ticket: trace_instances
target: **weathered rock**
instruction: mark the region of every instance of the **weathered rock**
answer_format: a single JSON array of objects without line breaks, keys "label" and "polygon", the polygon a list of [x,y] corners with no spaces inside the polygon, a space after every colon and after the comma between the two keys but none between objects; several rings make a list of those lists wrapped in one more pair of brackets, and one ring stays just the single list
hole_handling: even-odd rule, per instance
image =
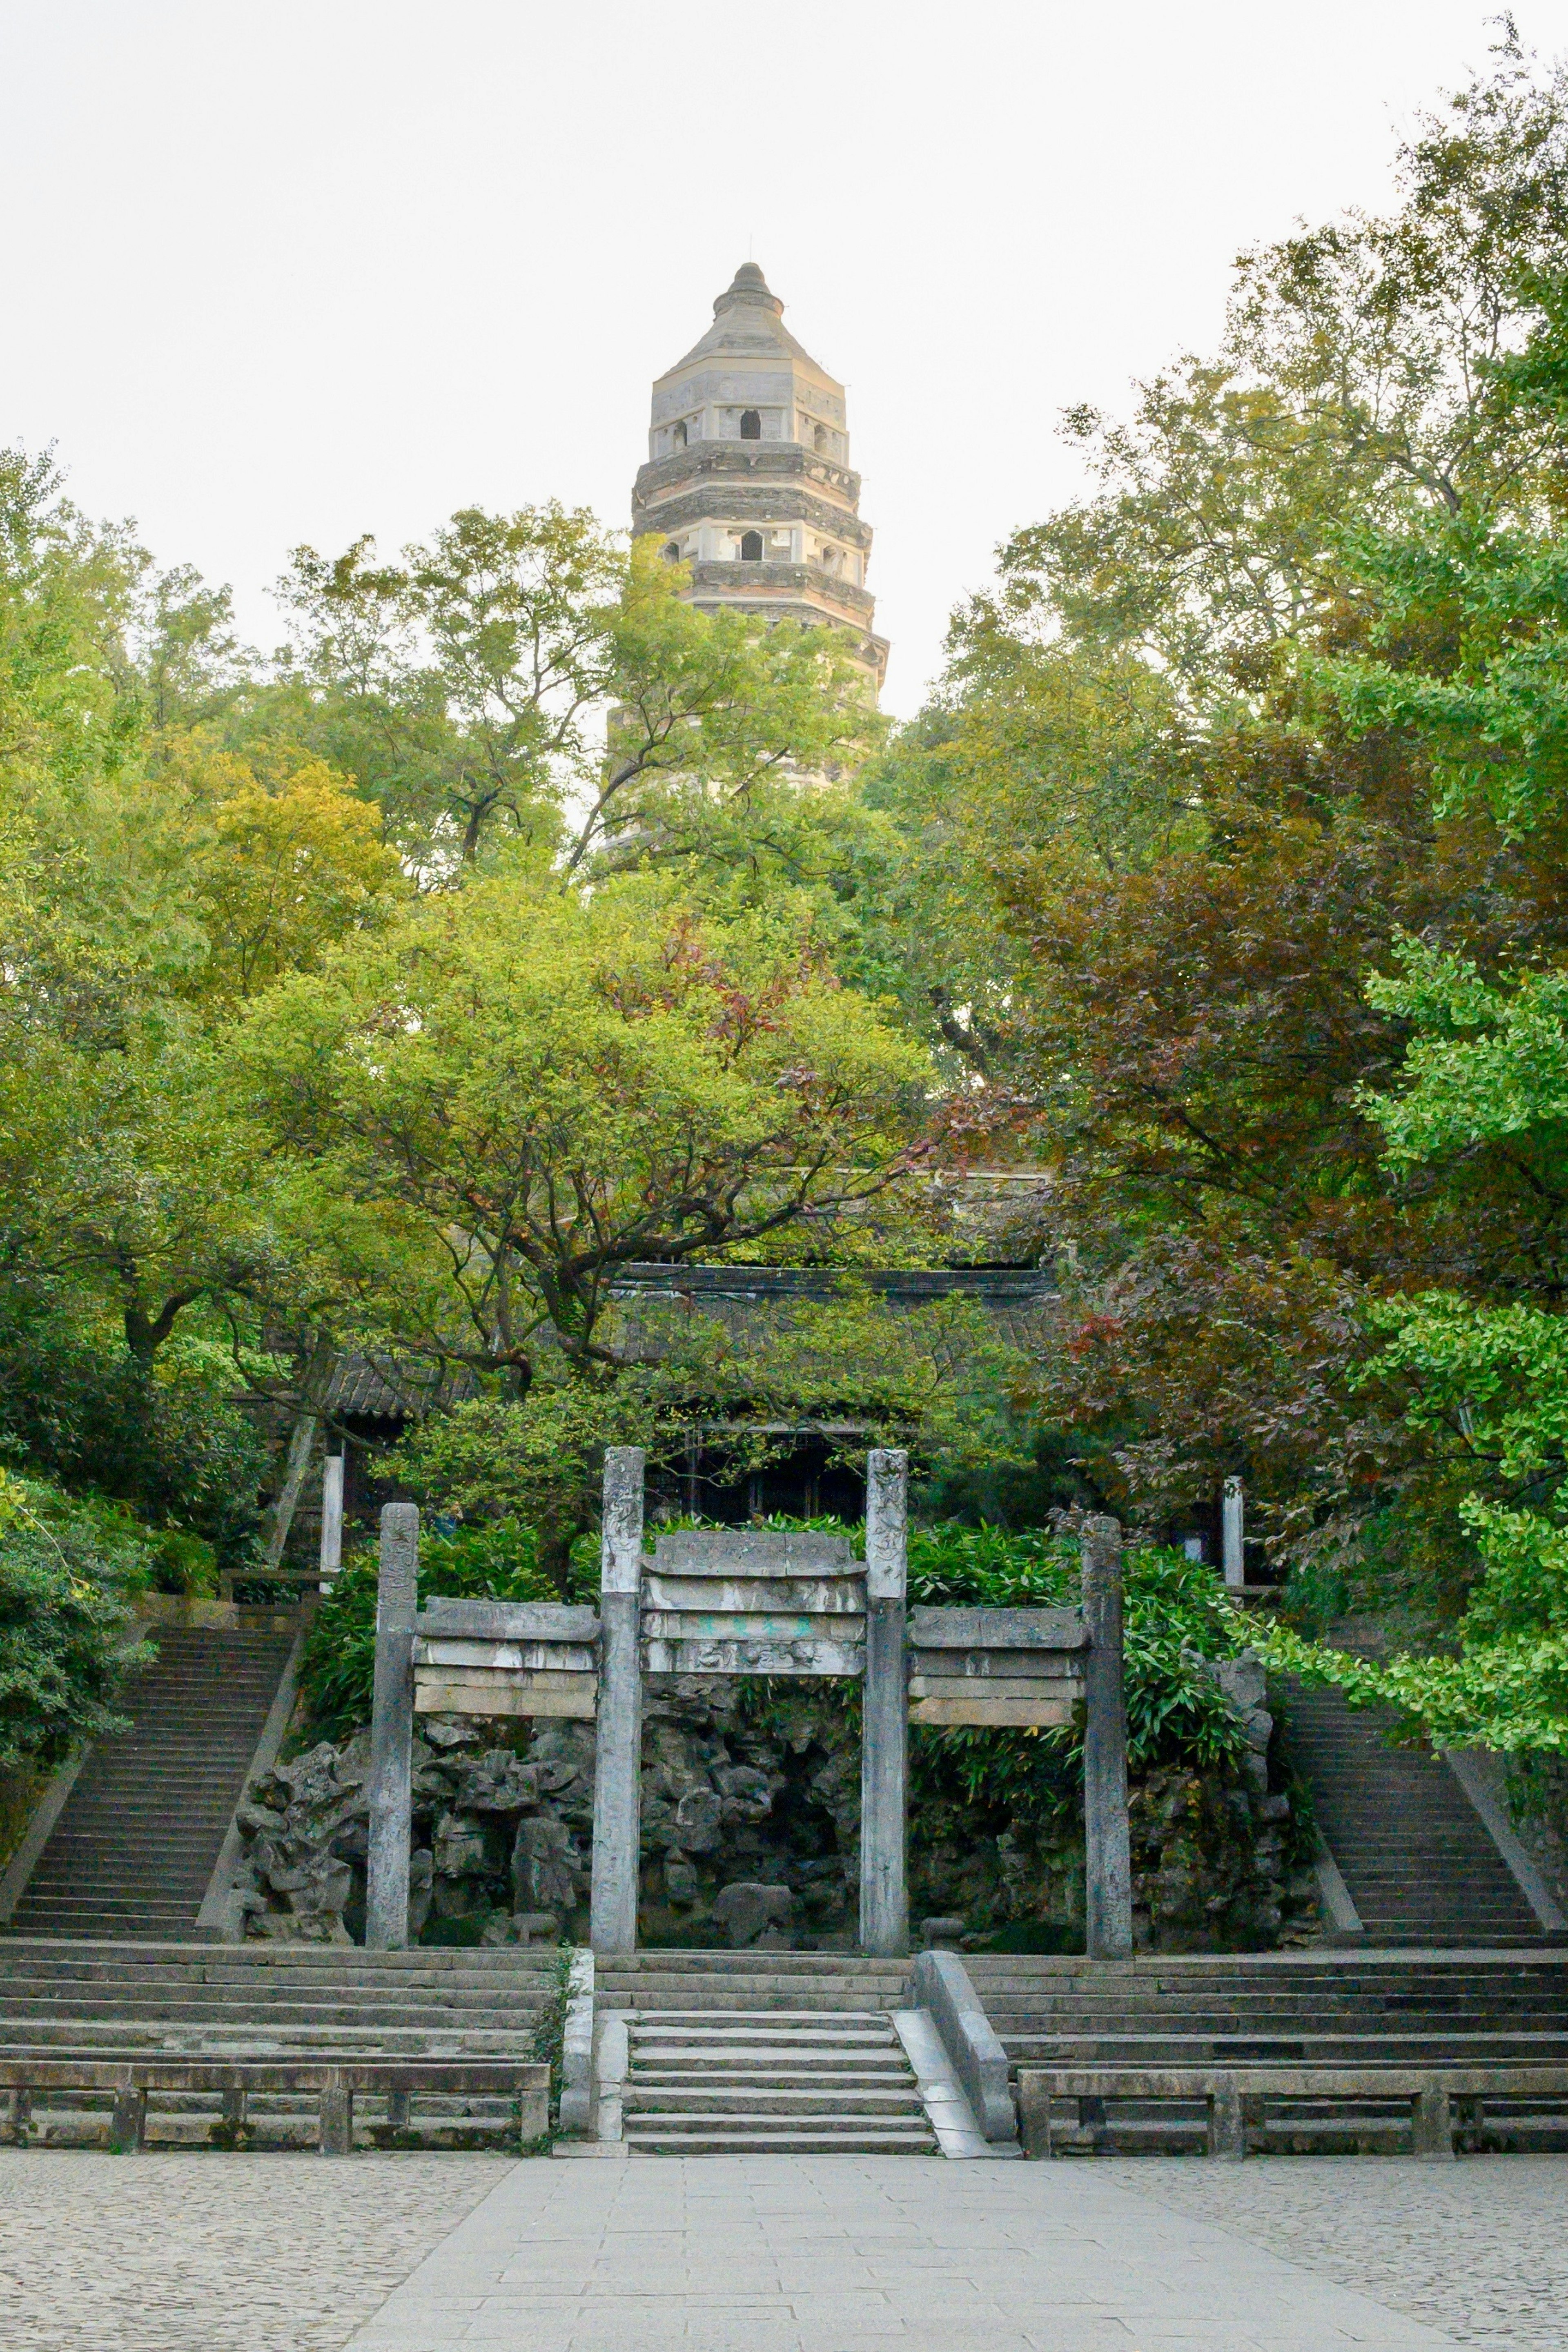
[{"label": "weathered rock", "polygon": [[410,1857],[408,1923],[408,1936],[410,1943],[417,1942],[429,1916],[433,1899],[433,1853],[427,1846],[414,1851]]},{"label": "weathered rock", "polygon": [[432,1746],[442,1751],[476,1743],[479,1735],[474,1726],[459,1718],[432,1717],[424,1718],[424,1736]]},{"label": "weathered rock", "polygon": [[[852,1944],[856,1920],[860,1752],[852,1716],[830,1685],[777,1688],[761,1717],[743,1686],[724,1677],[648,1678],[643,1751],[641,1936],[652,1944],[708,1927],[715,1941],[784,1940],[826,1949]],[[455,1727],[426,1720],[415,1743],[410,1937],[515,1937],[514,1918],[549,1919],[549,1933],[584,1933],[592,1828],[595,1727],[575,1721]],[[1258,1660],[1209,1662],[1247,1736],[1246,1759],[1225,1771],[1152,1771],[1134,1786],[1135,1929],[1140,1944],[1158,1949],[1247,1948],[1282,1933],[1300,1940],[1312,1906],[1310,1878],[1288,1869],[1289,1797],[1268,1785],[1272,1721]],[[909,1832],[914,1914],[944,1921],[943,1937],[974,1947],[1001,1927],[1039,1929],[1047,1948],[1070,1948],[1082,1929],[1082,1845],[1071,1767],[1064,1757],[1054,1813],[1048,1768],[1025,1805],[988,1799],[952,1776],[917,1779]],[[241,1889],[247,1935],[300,1938],[358,1928],[363,1914],[369,1738],[359,1732],[340,1749],[322,1742],[247,1790],[239,1818],[247,1846]],[[336,1909],[298,1910],[295,1901],[339,1903],[347,1872],[353,1890]]]},{"label": "weathered rock", "polygon": [[708,1854],[716,1851],[720,1843],[723,1822],[723,1802],[718,1792],[710,1786],[692,1789],[681,1797],[675,1809],[673,1824],[677,1844],[688,1854]]},{"label": "weathered rock", "polygon": [[711,1778],[722,1800],[722,1816],[725,1821],[760,1822],[771,1812],[775,1785],[782,1785],[782,1776],[775,1777],[752,1765],[715,1765]]},{"label": "weathered rock", "polygon": [[786,1929],[794,1919],[795,1897],[786,1886],[752,1882],[734,1882],[721,1890],[712,1905],[712,1918],[724,1931],[731,1946],[741,1948],[755,1945],[765,1937],[770,1930]]},{"label": "weathered rock", "polygon": [[432,1906],[435,1916],[445,1921],[471,1921],[487,1917],[492,1906],[488,1885],[471,1878],[449,1878],[437,1875],[433,1882]]},{"label": "weathered rock", "polygon": [[434,1871],[437,1878],[457,1878],[487,1872],[489,1859],[484,1827],[477,1819],[454,1812],[443,1813],[437,1824],[432,1851]]},{"label": "weathered rock", "polygon": [[546,1815],[526,1817],[520,1825],[511,1860],[515,1913],[548,1911],[559,1914],[571,1910],[578,1896],[578,1874],[571,1839],[565,1824]]},{"label": "weathered rock", "polygon": [[691,1906],[699,1901],[701,1890],[700,1877],[694,1864],[677,1849],[666,1853],[663,1876],[666,1892],[671,1903],[681,1907]]},{"label": "weathered rock", "polygon": [[328,1742],[321,1742],[291,1762],[274,1765],[269,1779],[287,1791],[286,1801],[289,1808],[300,1807],[310,1809],[331,1802],[342,1793],[343,1783],[339,1775],[340,1752]]},{"label": "weathered rock", "polygon": [[545,1911],[533,1913],[517,1913],[506,1915],[508,1927],[507,1940],[527,1944],[542,1941],[554,1942],[559,1936],[561,1924],[558,1913]]},{"label": "weathered rock", "polygon": [[456,1783],[455,1794],[458,1806],[469,1812],[516,1813],[539,1802],[541,1770],[537,1764],[525,1762],[510,1750],[493,1749],[475,1759],[464,1760]]}]

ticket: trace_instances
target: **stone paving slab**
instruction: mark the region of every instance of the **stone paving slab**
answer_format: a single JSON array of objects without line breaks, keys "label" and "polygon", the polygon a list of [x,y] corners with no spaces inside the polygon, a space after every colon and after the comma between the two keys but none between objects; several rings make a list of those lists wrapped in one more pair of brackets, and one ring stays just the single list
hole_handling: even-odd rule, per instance
[{"label": "stone paving slab", "polygon": [[354,2352],[1440,2352],[1457,2340],[1438,2327],[1200,2218],[1153,2201],[1100,2164],[951,2166],[939,2160],[843,2157],[647,2159],[618,2168],[518,2165],[349,2341]]}]

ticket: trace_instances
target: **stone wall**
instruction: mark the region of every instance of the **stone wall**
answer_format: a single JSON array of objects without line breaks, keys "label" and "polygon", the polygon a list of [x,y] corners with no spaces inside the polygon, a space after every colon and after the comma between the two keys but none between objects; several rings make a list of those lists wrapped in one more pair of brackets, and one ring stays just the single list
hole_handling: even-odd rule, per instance
[{"label": "stone wall", "polygon": [[23,1843],[37,1808],[49,1784],[53,1773],[20,1767],[0,1772],[0,1873],[4,1872]]}]

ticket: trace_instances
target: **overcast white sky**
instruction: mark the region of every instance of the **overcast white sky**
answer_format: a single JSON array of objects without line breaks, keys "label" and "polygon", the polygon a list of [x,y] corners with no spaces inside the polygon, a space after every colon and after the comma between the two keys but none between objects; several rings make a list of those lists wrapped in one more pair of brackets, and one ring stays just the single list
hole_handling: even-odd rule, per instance
[{"label": "overcast white sky", "polygon": [[[916,708],[954,601],[986,578],[997,541],[1073,490],[1077,464],[1055,439],[1058,412],[1072,400],[1123,404],[1131,378],[1215,335],[1234,251],[1354,203],[1384,202],[1396,132],[1489,48],[1487,0],[0,0],[0,215],[7,225],[0,296],[0,441],[55,442],[77,498],[94,513],[135,516],[155,553],[233,583],[247,633],[269,646],[281,629],[266,591],[300,540],[331,552],[369,530],[390,550],[463,504],[509,507],[554,495],[621,524],[645,443],[649,381],[694,342],[740,259],[762,263],[799,339],[849,387],[851,443],[877,543],[870,580],[894,654],[887,705]],[[1568,47],[1568,0],[1521,0],[1521,32],[1546,55]]]}]

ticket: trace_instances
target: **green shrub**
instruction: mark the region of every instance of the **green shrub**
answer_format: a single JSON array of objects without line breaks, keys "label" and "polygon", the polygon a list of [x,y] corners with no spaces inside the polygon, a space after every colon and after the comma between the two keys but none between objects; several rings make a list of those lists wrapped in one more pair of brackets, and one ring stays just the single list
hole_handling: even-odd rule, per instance
[{"label": "green shrub", "polygon": [[[1138,1773],[1162,1764],[1189,1763],[1206,1766],[1241,1756],[1246,1743],[1240,1726],[1213,1680],[1203,1671],[1203,1661],[1233,1655],[1238,1645],[1237,1617],[1212,1569],[1161,1546],[1133,1545],[1124,1554],[1125,1681],[1130,1767]],[[1012,1607],[1077,1606],[1081,1596],[1079,1544],[1043,1530],[1020,1533],[945,1525],[910,1531],[909,1599],[924,1605]],[[1071,1727],[1039,1737],[1056,1748],[1079,1752],[1082,1733]],[[1018,1742],[1017,1733],[967,1732],[960,1736],[986,1754],[991,1741]]]},{"label": "green shrub", "polygon": [[0,1769],[48,1769],[64,1760],[79,1745],[126,1727],[112,1708],[124,1673],[150,1654],[126,1643],[132,1598],[149,1580],[147,1550],[123,1516],[85,1507],[54,1488],[0,1472]]}]

